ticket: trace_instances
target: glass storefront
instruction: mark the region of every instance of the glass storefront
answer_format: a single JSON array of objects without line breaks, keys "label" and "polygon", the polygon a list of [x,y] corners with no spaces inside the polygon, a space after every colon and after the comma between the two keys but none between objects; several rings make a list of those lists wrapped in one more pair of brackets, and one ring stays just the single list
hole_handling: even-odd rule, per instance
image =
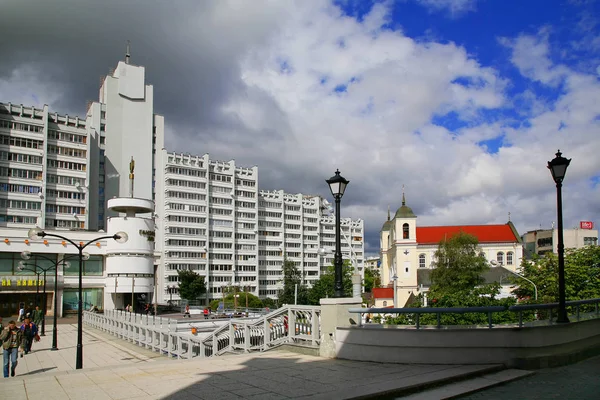
[{"label": "glass storefront", "polygon": [[[103,256],[90,256],[90,258],[84,261],[83,266],[83,276],[103,276]],[[70,267],[64,270],[65,276],[78,276],[79,270],[79,262],[77,258],[70,260]]]},{"label": "glass storefront", "polygon": [[[93,305],[99,308],[103,308],[103,288],[85,288],[82,290],[83,300],[83,306],[84,310],[87,310]],[[63,312],[78,311],[78,289],[69,289],[65,288],[63,294]]]}]

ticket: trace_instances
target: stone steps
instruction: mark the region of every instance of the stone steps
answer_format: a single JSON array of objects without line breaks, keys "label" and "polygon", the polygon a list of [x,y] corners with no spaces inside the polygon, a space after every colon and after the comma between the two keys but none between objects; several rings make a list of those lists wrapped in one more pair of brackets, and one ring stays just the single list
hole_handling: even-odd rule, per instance
[{"label": "stone steps", "polygon": [[465,395],[486,389],[498,385],[529,376],[536,373],[532,371],[513,369],[507,369],[500,371],[486,374],[476,377],[448,384],[443,386],[437,387],[421,392],[398,398],[414,400],[432,400],[455,399]]}]

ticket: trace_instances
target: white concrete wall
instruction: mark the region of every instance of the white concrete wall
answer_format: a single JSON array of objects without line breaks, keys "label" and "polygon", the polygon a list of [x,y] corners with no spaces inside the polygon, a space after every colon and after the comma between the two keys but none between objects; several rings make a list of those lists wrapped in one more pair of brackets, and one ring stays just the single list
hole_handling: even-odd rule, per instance
[{"label": "white concrete wall", "polygon": [[543,367],[561,360],[572,360],[579,352],[584,354],[587,350],[600,348],[600,320],[596,319],[574,323],[518,329],[430,329],[418,330],[399,327],[378,325],[368,325],[361,327],[337,328],[336,333],[336,358],[363,361],[412,364],[503,364],[509,367],[525,367],[538,364]]}]

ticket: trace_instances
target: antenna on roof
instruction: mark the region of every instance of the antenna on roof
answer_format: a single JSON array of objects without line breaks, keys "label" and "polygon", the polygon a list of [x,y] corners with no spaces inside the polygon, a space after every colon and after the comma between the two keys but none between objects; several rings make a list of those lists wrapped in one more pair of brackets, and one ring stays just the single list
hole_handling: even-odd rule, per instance
[{"label": "antenna on roof", "polygon": [[511,220],[511,213],[509,210],[508,215],[508,222],[512,221]]},{"label": "antenna on roof", "polygon": [[128,39],[127,44],[125,60],[125,63],[128,64],[130,63],[130,55],[131,57],[130,50],[130,42]]},{"label": "antenna on roof", "polygon": [[405,196],[405,186],[403,183],[402,188],[402,206],[405,206],[406,205]]}]

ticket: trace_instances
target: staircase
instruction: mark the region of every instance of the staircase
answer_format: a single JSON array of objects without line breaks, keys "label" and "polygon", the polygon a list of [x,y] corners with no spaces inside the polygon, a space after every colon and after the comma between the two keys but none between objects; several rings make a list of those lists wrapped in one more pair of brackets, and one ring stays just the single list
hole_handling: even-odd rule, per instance
[{"label": "staircase", "polygon": [[107,312],[103,314],[84,312],[84,323],[89,326],[109,333],[122,339],[171,357],[190,359],[198,357],[211,357],[232,353],[266,351],[285,344],[296,345],[316,350],[320,343],[320,321],[321,311],[319,306],[298,306],[290,305],[278,309],[256,320],[232,319],[203,338],[177,331],[173,321],[156,317],[119,312]]}]

